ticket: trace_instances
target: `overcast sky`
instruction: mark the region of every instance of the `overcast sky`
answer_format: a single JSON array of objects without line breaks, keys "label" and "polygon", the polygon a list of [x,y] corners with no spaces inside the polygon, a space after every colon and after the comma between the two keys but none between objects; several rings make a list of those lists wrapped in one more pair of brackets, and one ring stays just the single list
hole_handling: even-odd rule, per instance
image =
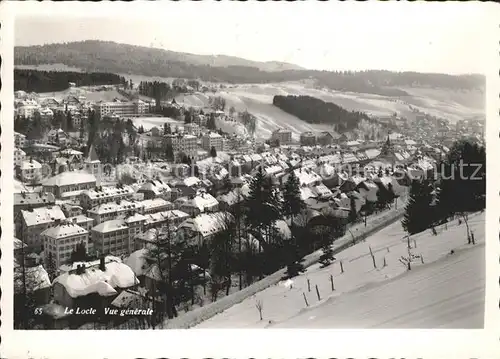
[{"label": "overcast sky", "polygon": [[[386,70],[454,73],[484,73],[484,56],[485,24],[492,20],[494,12],[489,6],[478,3],[441,4],[419,3],[354,3],[323,2],[269,3],[211,2],[117,3],[70,4],[62,7],[57,3],[34,3],[33,6],[18,8],[15,25],[15,45],[29,45],[97,39],[199,54],[226,54],[259,61],[272,60],[290,62],[311,69],[336,70],[388,69]],[[41,5],[47,14],[41,15]]]}]

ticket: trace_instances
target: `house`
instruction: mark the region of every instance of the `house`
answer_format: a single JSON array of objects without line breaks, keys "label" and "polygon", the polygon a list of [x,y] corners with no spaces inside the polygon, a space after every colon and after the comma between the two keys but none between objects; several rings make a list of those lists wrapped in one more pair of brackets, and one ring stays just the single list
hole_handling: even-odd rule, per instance
[{"label": "house", "polygon": [[74,263],[71,270],[55,278],[53,282],[54,302],[70,308],[94,308],[102,310],[104,307],[109,306],[114,299],[121,291],[134,288],[140,283],[130,267],[125,264],[118,258],[111,256],[102,257],[97,261],[90,262]]},{"label": "house", "polygon": [[50,178],[42,182],[43,191],[53,193],[58,199],[66,199],[79,197],[82,192],[91,188],[96,188],[96,177],[93,175],[85,171],[67,171],[69,172],[64,172]]},{"label": "house", "polygon": [[14,217],[22,210],[26,210],[43,207],[55,205],[55,197],[52,193],[40,192],[23,192],[19,193],[14,193]]},{"label": "house", "polygon": [[41,233],[42,240],[44,244],[44,256],[47,266],[49,265],[48,261],[50,257],[57,269],[63,264],[69,262],[71,259],[71,253],[76,249],[78,244],[83,243],[86,249],[88,246],[89,232],[76,224],[76,219],[72,219],[71,222],[68,220],[56,224],[56,226],[48,228]]},{"label": "house", "polygon": [[219,203],[210,193],[201,192],[196,195],[188,198],[184,197],[179,198],[174,202],[178,205],[178,209],[182,211],[187,213],[192,216],[195,216],[201,213],[208,212],[213,212],[217,211],[219,207]]},{"label": "house", "polygon": [[25,290],[33,300],[35,305],[41,306],[48,303],[50,299],[51,282],[48,274],[42,265],[30,266],[22,266],[15,259],[14,264],[14,303],[22,303],[22,301],[26,295]]},{"label": "house", "polygon": [[172,203],[162,198],[153,198],[155,199],[150,199],[144,200],[138,203],[142,209],[141,213],[145,215],[148,214],[165,211],[172,210],[174,206],[173,205]]},{"label": "house", "polygon": [[43,250],[43,242],[40,234],[48,228],[65,219],[66,217],[59,206],[49,206],[47,207],[36,208],[29,210],[21,210],[19,214],[16,218],[16,236],[29,246],[27,247],[37,252]]},{"label": "house", "polygon": [[143,207],[140,202],[135,202],[124,200],[117,200],[114,202],[106,202],[99,205],[88,210],[87,215],[93,220],[96,225],[110,220],[119,219],[119,217],[125,216],[129,213],[139,213],[143,211]]},{"label": "house", "polygon": [[30,159],[28,160],[23,160],[19,168],[21,178],[23,182],[28,182],[32,184],[37,184],[40,182],[42,175],[42,165],[38,162],[34,160]]},{"label": "house", "polygon": [[151,180],[143,184],[137,192],[144,194],[144,199],[162,198],[166,200],[170,200],[172,191],[169,185],[161,180],[157,179],[158,180]]},{"label": "house", "polygon": [[193,244],[201,245],[212,240],[216,234],[228,228],[228,223],[234,220],[231,214],[224,212],[219,212],[215,213],[203,213],[193,218],[189,218],[179,225],[178,229],[189,242]]},{"label": "house", "polygon": [[321,146],[325,146],[339,143],[339,141],[342,137],[341,135],[335,132],[323,131],[317,137],[317,143],[321,145]]}]

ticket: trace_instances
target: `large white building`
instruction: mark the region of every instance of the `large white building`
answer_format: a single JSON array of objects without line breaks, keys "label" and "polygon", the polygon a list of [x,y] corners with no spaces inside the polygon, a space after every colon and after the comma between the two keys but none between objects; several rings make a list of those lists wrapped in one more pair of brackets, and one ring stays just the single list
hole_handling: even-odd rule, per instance
[{"label": "large white building", "polygon": [[136,100],[134,101],[124,101],[102,102],[98,103],[94,106],[98,114],[102,117],[109,115],[124,116],[135,116],[140,115],[146,113],[147,107],[146,103],[140,100]]},{"label": "large white building", "polygon": [[31,210],[22,210],[16,220],[16,227],[17,237],[27,244],[29,248],[39,251],[43,248],[43,243],[40,234],[48,228],[55,225],[56,222],[64,220],[66,217],[59,206],[52,206],[48,207],[35,208]]},{"label": "large white building", "polygon": [[197,154],[197,137],[192,135],[185,135],[175,134],[173,135],[167,135],[166,138],[167,145],[171,145],[174,155],[176,161],[181,160],[183,155],[190,157],[196,158]]},{"label": "large white building", "polygon": [[223,140],[222,136],[216,133],[210,132],[212,133],[207,134],[202,137],[202,148],[207,151],[210,151],[212,147],[217,151],[222,151],[223,149]]},{"label": "large white building", "polygon": [[42,165],[38,162],[34,160],[30,159],[31,160],[23,160],[20,164],[21,178],[23,182],[37,183],[38,184],[41,179],[42,173]]},{"label": "large white building", "polygon": [[25,146],[26,136],[23,134],[16,132],[14,132],[15,147],[20,148],[26,147]]}]

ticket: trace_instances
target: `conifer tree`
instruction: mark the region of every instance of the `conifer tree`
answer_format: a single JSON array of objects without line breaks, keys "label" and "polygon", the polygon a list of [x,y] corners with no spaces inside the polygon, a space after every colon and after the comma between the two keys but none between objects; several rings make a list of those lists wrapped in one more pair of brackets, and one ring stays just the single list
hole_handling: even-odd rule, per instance
[{"label": "conifer tree", "polygon": [[409,198],[403,220],[402,221],[402,225],[405,231],[410,235],[419,233],[429,228],[433,221],[432,214],[430,210],[430,206],[433,198],[431,193],[432,191],[432,187],[428,180],[414,180],[411,185]]}]

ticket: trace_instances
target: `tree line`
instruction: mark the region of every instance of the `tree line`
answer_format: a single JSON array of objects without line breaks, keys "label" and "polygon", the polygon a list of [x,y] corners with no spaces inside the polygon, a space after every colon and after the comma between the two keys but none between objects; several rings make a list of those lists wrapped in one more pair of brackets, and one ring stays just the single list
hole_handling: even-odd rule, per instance
[{"label": "tree line", "polygon": [[78,86],[88,86],[107,85],[122,84],[125,80],[125,78],[112,73],[98,72],[93,72],[89,73],[83,72],[44,71],[27,69],[14,69],[14,91],[21,90],[27,92],[37,92],[37,93],[62,91],[69,88],[69,82],[73,82]]},{"label": "tree line", "polygon": [[317,80],[319,85],[336,90],[369,93],[391,96],[407,96],[405,91],[388,88],[392,86],[418,86],[457,89],[485,88],[485,77],[481,75],[463,75],[457,76],[442,74],[380,71],[374,70],[357,72],[351,71],[327,71],[290,69],[281,71],[264,71],[254,66],[239,66],[229,63],[219,67],[202,64],[195,60],[189,61],[185,55],[163,50],[98,41],[84,41],[63,44],[50,44],[41,46],[15,47],[14,52],[15,64],[29,65],[62,63],[89,71],[101,71],[117,73],[131,73],[147,76],[156,76],[193,79],[200,79],[204,81],[236,83],[263,83],[293,81],[313,78]]},{"label": "tree line", "polygon": [[353,111],[349,111],[333,103],[324,101],[320,99],[309,96],[298,96],[290,95],[286,96],[276,95],[273,99],[273,105],[288,113],[297,117],[305,122],[319,124],[317,123],[334,125],[339,133],[346,132],[355,129],[361,120],[375,121],[363,112]]},{"label": "tree line", "polygon": [[485,210],[486,202],[486,148],[470,141],[462,140],[456,143],[438,166],[439,171],[437,180],[426,179],[413,181],[410,188],[410,196],[402,224],[404,229],[410,235],[416,234],[431,228],[435,235],[434,226],[448,223],[452,219],[458,217],[460,222],[465,222],[468,243],[472,243],[472,235],[468,223],[468,215],[473,212]]}]

